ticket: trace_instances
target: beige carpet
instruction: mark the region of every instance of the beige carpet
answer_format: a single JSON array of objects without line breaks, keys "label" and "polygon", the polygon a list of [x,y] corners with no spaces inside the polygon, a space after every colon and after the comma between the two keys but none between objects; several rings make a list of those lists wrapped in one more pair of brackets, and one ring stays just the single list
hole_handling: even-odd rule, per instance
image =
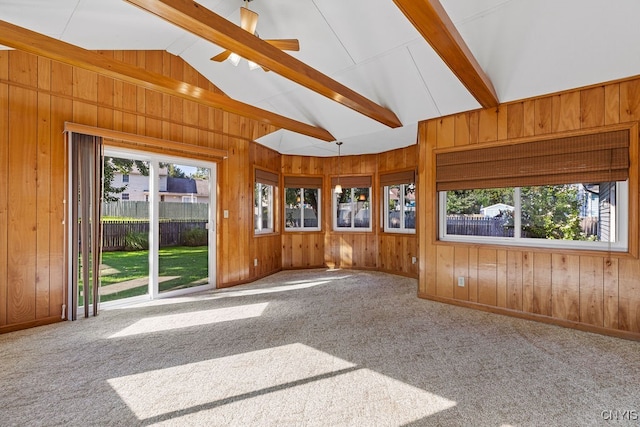
[{"label": "beige carpet", "polygon": [[124,309],[104,311],[98,317],[0,335],[0,426],[187,425],[220,426],[542,426],[636,425],[640,408],[640,343],[637,343],[416,299],[416,280],[373,272],[311,270],[279,273],[249,285],[187,297],[164,300]]}]

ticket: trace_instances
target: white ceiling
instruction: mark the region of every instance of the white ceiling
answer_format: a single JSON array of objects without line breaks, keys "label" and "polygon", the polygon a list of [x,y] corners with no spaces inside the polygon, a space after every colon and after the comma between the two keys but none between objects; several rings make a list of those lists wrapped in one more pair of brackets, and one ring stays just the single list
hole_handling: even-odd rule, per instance
[{"label": "white ceiling", "polygon": [[[248,6],[260,15],[257,30],[261,38],[298,38],[302,49],[292,55],[373,101],[393,111],[403,123],[403,128],[392,129],[270,72],[249,69],[244,60],[236,68],[228,62],[216,63],[208,60],[223,49],[184,31],[121,0],[0,0],[0,19],[88,49],[136,49],[165,50],[180,56],[232,98],[307,123],[323,127],[344,143],[342,154],[376,153],[415,144],[417,121],[479,108],[479,104],[448,69],[391,0],[254,0]],[[501,103],[640,74],[640,24],[640,0],[440,0],[480,65],[492,81]],[[260,138],[258,142],[285,154],[332,156],[337,154],[336,145],[284,130]],[[202,5],[237,24],[243,0],[200,0]]]}]

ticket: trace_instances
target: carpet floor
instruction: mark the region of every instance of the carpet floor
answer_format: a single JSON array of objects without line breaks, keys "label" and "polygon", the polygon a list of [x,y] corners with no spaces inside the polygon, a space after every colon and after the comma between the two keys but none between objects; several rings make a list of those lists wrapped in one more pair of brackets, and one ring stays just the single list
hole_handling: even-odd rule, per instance
[{"label": "carpet floor", "polygon": [[536,426],[640,425],[640,343],[417,299],[416,280],[375,272],[318,269],[302,271],[284,271],[247,285],[102,311],[97,317],[0,335],[0,426],[146,426],[150,425],[251,426]]}]

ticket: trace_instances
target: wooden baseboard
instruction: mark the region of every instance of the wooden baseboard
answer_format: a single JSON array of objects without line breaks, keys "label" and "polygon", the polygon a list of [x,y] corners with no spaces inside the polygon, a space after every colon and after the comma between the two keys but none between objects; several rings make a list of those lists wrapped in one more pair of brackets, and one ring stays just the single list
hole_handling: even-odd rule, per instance
[{"label": "wooden baseboard", "polygon": [[244,284],[252,283],[253,282],[276,273],[283,270],[279,268],[261,275],[238,281],[223,283],[216,283],[216,289],[220,289],[232,287]]},{"label": "wooden baseboard", "polygon": [[3,326],[0,326],[0,334],[8,333],[31,328],[55,323],[65,321],[58,315],[26,322],[25,322]]},{"label": "wooden baseboard", "polygon": [[588,332],[636,341],[640,341],[640,333],[619,330],[596,326],[568,320],[555,318],[538,314],[525,312],[473,302],[459,300],[431,295],[423,292],[418,292],[418,297],[429,300],[452,305],[479,310],[496,314],[525,319]]},{"label": "wooden baseboard", "polygon": [[399,271],[382,269],[378,269],[376,270],[384,273],[396,275],[415,279],[419,279],[419,275],[417,273],[415,274]]}]

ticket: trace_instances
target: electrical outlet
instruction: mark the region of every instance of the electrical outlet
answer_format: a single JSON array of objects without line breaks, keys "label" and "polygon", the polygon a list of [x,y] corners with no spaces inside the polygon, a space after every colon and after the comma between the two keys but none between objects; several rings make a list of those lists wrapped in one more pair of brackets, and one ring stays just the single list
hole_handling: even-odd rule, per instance
[{"label": "electrical outlet", "polygon": [[412,259],[412,264],[416,264],[417,260],[417,257],[413,256]]},{"label": "electrical outlet", "polygon": [[254,260],[254,266],[258,266],[258,260],[256,257]]},{"label": "electrical outlet", "polygon": [[459,276],[458,279],[458,286],[460,287],[464,287],[465,285],[465,277],[463,276]]},{"label": "electrical outlet", "polygon": [[229,211],[227,210],[223,210],[223,217],[226,219],[230,218],[229,217]]}]

